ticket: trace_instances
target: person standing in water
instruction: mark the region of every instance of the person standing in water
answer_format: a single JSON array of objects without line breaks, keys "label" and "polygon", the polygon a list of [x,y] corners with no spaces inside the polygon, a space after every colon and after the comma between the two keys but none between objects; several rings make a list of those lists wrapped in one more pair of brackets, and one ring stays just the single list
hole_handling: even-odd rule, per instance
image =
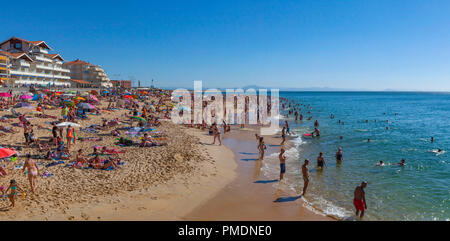
[{"label": "person standing in water", "polygon": [[264,157],[265,149],[267,149],[267,148],[264,142],[263,137],[260,137],[259,141],[258,150],[259,148],[260,157],[259,155],[259,160],[262,161]]},{"label": "person standing in water", "polygon": [[306,192],[309,182],[309,170],[308,168],[309,160],[305,159],[304,164],[302,166],[302,172],[304,183],[302,195],[303,197],[306,193]]},{"label": "person standing in water", "polygon": [[322,169],[326,166],[325,161],[323,157],[323,152],[320,152],[318,157],[317,160],[317,167]]},{"label": "person standing in water", "polygon": [[286,163],[285,165],[286,158],[284,154],[285,152],[284,148],[281,148],[280,155],[279,153],[280,167],[280,182],[283,178],[284,174],[286,171]]},{"label": "person standing in water", "polygon": [[338,164],[342,163],[343,159],[343,156],[342,149],[343,148],[339,147],[337,152],[336,153],[336,161]]},{"label": "person standing in water", "polygon": [[286,133],[287,134],[291,135],[293,133],[290,132],[290,128],[288,122],[289,121],[285,121]]},{"label": "person standing in water", "polygon": [[356,216],[358,216],[360,212],[360,220],[361,219],[362,219],[364,215],[364,213],[367,208],[367,206],[365,198],[365,193],[364,189],[367,185],[367,182],[363,181],[361,184],[361,186],[357,186],[355,190],[354,191],[354,198],[353,203],[356,209]]},{"label": "person standing in water", "polygon": [[28,172],[28,177],[33,194],[34,192],[35,194],[36,182],[37,177],[39,174],[39,170],[38,166],[35,161],[31,159],[31,155],[27,153],[26,160],[22,169],[24,172],[26,168]]},{"label": "person standing in water", "polygon": [[318,120],[315,120],[314,125],[315,127],[319,127],[319,123]]}]

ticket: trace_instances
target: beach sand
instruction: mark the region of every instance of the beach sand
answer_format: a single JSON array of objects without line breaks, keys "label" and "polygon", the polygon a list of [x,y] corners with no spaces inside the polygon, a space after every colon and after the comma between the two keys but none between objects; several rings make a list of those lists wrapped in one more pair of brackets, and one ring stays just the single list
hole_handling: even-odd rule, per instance
[{"label": "beach sand", "polygon": [[[54,175],[48,178],[38,177],[36,194],[32,194],[25,174],[20,170],[15,170],[14,166],[24,162],[24,158],[20,158],[14,163],[3,162],[9,175],[0,178],[0,184],[7,186],[10,179],[15,179],[27,192],[26,198],[17,197],[16,208],[9,208],[9,201],[3,201],[0,205],[0,220],[329,220],[302,207],[300,200],[287,203],[274,203],[275,198],[284,195],[272,189],[271,185],[254,183],[254,163],[240,161],[243,152],[256,152],[256,143],[253,131],[233,129],[231,133],[225,134],[224,145],[211,145],[212,137],[204,131],[173,124],[169,121],[165,121],[156,129],[168,136],[167,145],[149,148],[131,147],[119,147],[115,145],[116,138],[109,135],[110,130],[101,131],[97,134],[87,133],[76,130],[79,137],[103,137],[101,142],[78,142],[71,150],[73,158],[78,149],[83,149],[85,154],[91,153],[93,144],[126,151],[121,157],[125,164],[118,169],[113,171],[74,169],[63,164],[49,167],[44,166],[52,161],[39,160],[41,172],[46,171]],[[10,122],[0,124],[15,129],[15,134],[6,133],[0,137],[1,147],[22,147],[20,154],[39,154],[37,148],[24,148],[23,128],[12,126],[19,120],[13,117]],[[111,120],[117,117],[125,121],[128,110],[104,111],[101,116],[89,115],[89,119],[79,121],[82,127],[101,123],[102,117]],[[46,123],[57,119],[43,118],[31,118],[35,135],[43,140],[51,137],[51,125]],[[266,137],[266,142],[269,146],[269,154],[279,148],[280,137]],[[48,115],[60,116],[60,109],[44,111]],[[18,112],[33,112],[33,109],[19,108]],[[1,111],[0,115],[10,115],[10,111]]]}]

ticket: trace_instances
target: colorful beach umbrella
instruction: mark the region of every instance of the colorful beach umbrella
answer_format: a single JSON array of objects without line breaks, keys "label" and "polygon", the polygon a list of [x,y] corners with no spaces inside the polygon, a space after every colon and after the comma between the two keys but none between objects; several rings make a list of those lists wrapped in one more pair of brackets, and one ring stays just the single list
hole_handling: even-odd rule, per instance
[{"label": "colorful beach umbrella", "polygon": [[147,120],[139,116],[134,116],[131,118],[139,120],[144,121],[146,122]]},{"label": "colorful beach umbrella", "polygon": [[75,105],[74,104],[72,101],[66,100],[64,102],[65,106],[66,105],[70,107]]},{"label": "colorful beach umbrella", "polygon": [[133,97],[129,95],[126,95],[122,97],[125,99],[133,99]]},{"label": "colorful beach umbrella", "polygon": [[80,97],[76,97],[75,100],[85,101],[86,99],[82,97],[78,96]]},{"label": "colorful beach umbrella", "polygon": [[0,158],[6,158],[11,156],[15,154],[17,154],[17,152],[11,149],[5,148],[0,148]]},{"label": "colorful beach umbrella", "polygon": [[18,98],[22,99],[31,99],[34,97],[27,95],[23,95]]},{"label": "colorful beach umbrella", "polygon": [[70,125],[72,127],[80,127],[80,125],[76,123],[70,122],[61,122],[63,123],[56,124],[56,126],[61,127],[69,126]]},{"label": "colorful beach umbrella", "polygon": [[98,100],[96,96],[92,95],[90,95],[90,98],[93,99],[93,100],[98,102]]},{"label": "colorful beach umbrella", "polygon": [[85,109],[95,109],[95,108],[92,104],[86,103],[81,103],[77,105],[78,108]]},{"label": "colorful beach umbrella", "polygon": [[0,93],[0,97],[11,97],[13,96],[9,93],[4,92]]}]

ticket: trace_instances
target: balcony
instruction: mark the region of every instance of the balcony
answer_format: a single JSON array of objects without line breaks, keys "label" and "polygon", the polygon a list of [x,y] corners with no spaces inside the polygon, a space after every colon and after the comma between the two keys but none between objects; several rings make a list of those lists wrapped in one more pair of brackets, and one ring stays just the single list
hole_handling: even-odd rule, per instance
[{"label": "balcony", "polygon": [[36,55],[33,57],[37,60],[40,60],[41,61],[53,63],[53,60],[45,57],[41,57],[41,56]]},{"label": "balcony", "polygon": [[51,66],[47,66],[42,64],[36,64],[36,68],[48,70],[53,70],[55,69]]}]

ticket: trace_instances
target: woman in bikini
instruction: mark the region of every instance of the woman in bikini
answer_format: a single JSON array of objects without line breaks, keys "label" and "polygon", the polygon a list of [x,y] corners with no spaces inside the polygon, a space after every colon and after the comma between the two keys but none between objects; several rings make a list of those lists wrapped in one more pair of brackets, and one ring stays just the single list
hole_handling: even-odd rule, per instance
[{"label": "woman in bikini", "polygon": [[39,170],[38,166],[35,161],[31,159],[31,155],[29,154],[27,154],[25,163],[22,170],[25,171],[26,168],[28,172],[28,177],[33,194],[35,191],[36,185],[36,181],[37,177],[39,174]]}]

